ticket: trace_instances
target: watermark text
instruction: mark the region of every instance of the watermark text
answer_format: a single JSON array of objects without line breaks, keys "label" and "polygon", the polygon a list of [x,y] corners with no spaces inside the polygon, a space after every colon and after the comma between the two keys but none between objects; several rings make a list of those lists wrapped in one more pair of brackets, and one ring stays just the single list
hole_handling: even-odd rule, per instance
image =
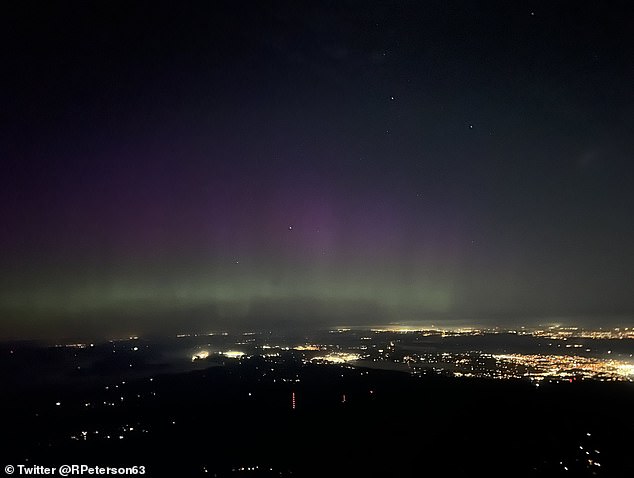
[{"label": "watermark text", "polygon": [[146,474],[146,466],[127,466],[123,467],[83,465],[76,464],[70,465],[62,465],[58,467],[51,467],[40,465],[29,465],[19,464],[17,465],[6,465],[4,469],[6,475],[61,476],[61,477],[78,476],[120,475],[118,476],[142,475]]}]

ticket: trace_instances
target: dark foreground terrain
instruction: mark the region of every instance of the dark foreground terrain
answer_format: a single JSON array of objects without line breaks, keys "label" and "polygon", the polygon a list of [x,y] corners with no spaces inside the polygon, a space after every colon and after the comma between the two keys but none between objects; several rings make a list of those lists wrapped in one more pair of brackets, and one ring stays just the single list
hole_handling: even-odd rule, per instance
[{"label": "dark foreground terrain", "polygon": [[80,381],[67,386],[33,383],[21,376],[20,386],[3,388],[1,401],[3,436],[2,465],[32,464],[37,465],[86,464],[104,466],[145,465],[146,476],[371,476],[382,477],[437,476],[589,476],[634,477],[634,458],[631,453],[634,422],[631,410],[634,396],[633,384],[574,380],[569,383],[542,383],[539,387],[523,381],[452,378],[433,374],[414,376],[399,372],[358,369],[349,366],[306,363],[290,352],[274,359],[261,357],[208,362],[209,367],[185,373],[172,373],[119,381],[109,379]]}]

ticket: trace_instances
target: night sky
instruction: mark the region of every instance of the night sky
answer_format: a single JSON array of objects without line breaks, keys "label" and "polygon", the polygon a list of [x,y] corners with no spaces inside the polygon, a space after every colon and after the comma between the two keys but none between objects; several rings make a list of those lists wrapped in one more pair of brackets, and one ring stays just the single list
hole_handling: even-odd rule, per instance
[{"label": "night sky", "polygon": [[1,13],[2,111],[0,134],[0,338],[31,338],[252,328],[401,323],[526,325],[551,322],[634,325],[634,32],[627,2],[469,2],[440,0],[419,2],[121,2],[4,2]]}]

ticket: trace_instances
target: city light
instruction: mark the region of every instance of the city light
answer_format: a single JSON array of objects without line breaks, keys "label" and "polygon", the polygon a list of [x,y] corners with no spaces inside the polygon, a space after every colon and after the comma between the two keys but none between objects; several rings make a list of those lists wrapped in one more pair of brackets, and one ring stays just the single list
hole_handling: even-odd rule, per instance
[{"label": "city light", "polygon": [[312,359],[314,361],[320,361],[332,363],[347,363],[347,362],[359,360],[360,355],[355,353],[331,353],[324,356],[319,356]]},{"label": "city light", "polygon": [[294,347],[295,350],[302,351],[317,351],[322,349],[319,345],[307,344],[303,344],[305,345],[301,345]]},{"label": "city light", "polygon": [[208,358],[209,354],[209,352],[205,350],[202,350],[192,355],[192,362],[193,362],[197,360],[202,360]]}]

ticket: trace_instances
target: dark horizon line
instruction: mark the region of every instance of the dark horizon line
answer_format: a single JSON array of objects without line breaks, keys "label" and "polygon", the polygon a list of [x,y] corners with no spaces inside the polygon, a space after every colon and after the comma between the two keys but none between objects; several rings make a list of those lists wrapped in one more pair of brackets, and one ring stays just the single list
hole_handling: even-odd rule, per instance
[{"label": "dark horizon line", "polygon": [[269,327],[232,327],[209,330],[162,332],[147,332],[98,335],[94,334],[74,335],[66,334],[55,337],[30,337],[0,338],[0,346],[13,345],[31,345],[48,346],[80,344],[101,344],[109,342],[136,340],[159,340],[224,335],[231,336],[253,334],[262,335],[266,334],[275,335],[310,333],[332,331],[377,331],[410,333],[422,331],[437,332],[455,332],[466,329],[489,331],[498,331],[504,333],[512,332],[521,329],[529,333],[536,330],[546,328],[575,328],[582,331],[634,330],[633,322],[599,326],[583,324],[578,322],[566,322],[562,320],[536,323],[529,322],[512,324],[486,323],[485,321],[468,323],[457,319],[445,319],[441,321],[393,322],[360,325],[358,324],[317,325],[310,327],[305,324],[275,328]]}]

